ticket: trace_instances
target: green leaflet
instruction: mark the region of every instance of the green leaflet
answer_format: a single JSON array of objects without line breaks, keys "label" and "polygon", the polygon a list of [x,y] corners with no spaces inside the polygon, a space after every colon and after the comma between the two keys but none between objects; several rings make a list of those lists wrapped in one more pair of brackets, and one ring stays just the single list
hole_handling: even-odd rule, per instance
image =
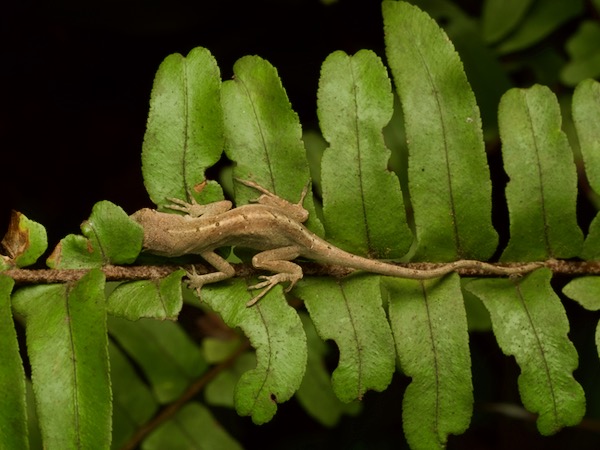
[{"label": "green leaflet", "polygon": [[202,338],[201,347],[206,361],[210,364],[215,364],[220,363],[228,359],[241,345],[241,336],[232,335],[226,339],[222,336],[213,337],[209,336]]},{"label": "green leaflet", "polygon": [[364,275],[356,275],[342,280],[313,278],[299,283],[294,292],[303,299],[319,335],[324,340],[333,339],[340,350],[339,363],[332,375],[333,390],[338,398],[346,403],[363,397],[368,390],[383,391],[388,387],[395,369],[395,359],[392,335],[383,309],[378,276]]},{"label": "green leaflet", "polygon": [[486,0],[484,3],[482,19],[482,27],[483,39],[489,44],[496,42],[504,37],[508,34],[518,25],[533,2],[533,0]]},{"label": "green leaflet", "polygon": [[504,168],[510,179],[505,190],[510,217],[510,240],[501,257],[502,261],[531,261],[552,258],[570,258],[579,254],[583,241],[583,235],[576,222],[577,175],[572,153],[566,136],[562,130],[559,106],[555,96],[547,87],[537,85],[527,89],[511,89],[502,98],[499,108],[499,122]]},{"label": "green leaflet", "polygon": [[120,284],[109,296],[107,300],[107,309],[110,314],[132,320],[137,320],[143,317],[161,319],[168,319],[175,320],[180,312],[182,305],[181,280],[185,272],[181,269],[164,278],[158,279],[138,281]]},{"label": "green leaflet", "polygon": [[121,448],[137,429],[141,427],[151,419],[158,409],[158,405],[150,390],[137,373],[133,366],[118,347],[109,340],[110,373],[113,396],[112,448]]},{"label": "green leaflet", "polygon": [[159,321],[151,319],[141,319],[135,322],[130,321],[116,317],[109,316],[108,327],[111,335],[136,363],[140,366],[149,382],[156,398],[161,403],[168,403],[179,397],[192,382],[206,371],[208,366],[199,349],[184,331],[179,324],[168,321]]},{"label": "green leaflet", "polygon": [[217,422],[209,410],[198,402],[190,402],[175,414],[173,418],[159,427],[146,438],[142,445],[142,450],[187,449],[208,449],[231,450],[241,450],[242,448],[238,442],[228,435],[221,425]]},{"label": "green leaflet", "polygon": [[10,294],[14,285],[14,281],[8,277],[0,274],[0,353],[1,357],[0,372],[0,393],[2,400],[0,404],[0,448],[13,449],[25,449],[29,448],[27,425],[26,390],[25,376],[12,316]]},{"label": "green leaflet", "polygon": [[205,184],[205,170],[217,162],[221,155],[224,143],[222,109],[220,101],[220,89],[221,83],[219,69],[215,60],[208,50],[199,47],[194,49],[185,57],[179,54],[171,54],[161,64],[155,78],[150,101],[150,109],[142,153],[142,168],[145,186],[153,202],[160,207],[170,203],[169,198],[176,198],[188,201],[195,199],[203,204],[224,198],[220,186],[212,181]]},{"label": "green leaflet", "polygon": [[74,269],[100,267],[107,264],[129,264],[135,261],[141,250],[142,246],[143,232],[141,226],[134,221],[119,207],[108,201],[102,201],[95,204],[88,220],[82,223],[81,229],[84,236],[70,234],[61,240],[47,260],[48,266],[54,269]]},{"label": "green leaflet", "polygon": [[387,169],[390,153],[383,140],[382,129],[391,119],[393,111],[393,98],[390,82],[381,60],[372,51],[362,50],[352,57],[340,51],[332,54],[323,62],[318,94],[318,115],[323,135],[330,145],[323,155],[321,168],[323,199],[323,210],[328,240],[353,253],[379,258],[399,258],[405,255],[412,243],[412,235],[407,225],[401,189],[397,176]]},{"label": "green leaflet", "polygon": [[575,348],[568,338],[569,324],[562,304],[550,285],[551,271],[544,267],[521,279],[479,279],[467,284],[465,288],[480,298],[490,312],[494,333],[500,347],[505,354],[514,356],[521,369],[521,373],[518,380],[519,390],[523,404],[530,412],[538,414],[537,425],[539,432],[544,435],[552,435],[565,426],[573,426],[580,422],[585,412],[585,399],[583,390],[572,374],[578,364],[578,356]]},{"label": "green leaflet", "polygon": [[[452,42],[461,58],[469,82],[475,94],[483,123],[483,130],[485,138],[495,140],[497,136],[497,107],[501,95],[512,86],[504,67],[500,63],[495,50],[485,44],[482,38],[482,22],[464,11],[457,2],[450,0],[414,0],[410,1],[426,12],[439,23],[443,23],[443,28]],[[528,0],[517,0],[524,2]]]},{"label": "green leaflet", "polygon": [[216,406],[221,406],[234,409],[234,391],[238,381],[244,373],[256,367],[256,355],[252,352],[246,352],[238,356],[231,367],[219,373],[206,387],[204,391],[204,396],[206,403]]},{"label": "green leaflet", "polygon": [[277,409],[277,404],[288,400],[298,388],[304,374],[307,359],[306,336],[297,313],[287,303],[279,286],[273,290],[252,307],[246,307],[246,302],[252,298],[253,294],[242,280],[236,279],[226,285],[208,285],[203,288],[202,300],[221,316],[226,324],[231,328],[240,327],[256,350],[257,365],[255,369],[245,372],[239,380],[235,390],[234,399],[238,414],[251,417],[254,424],[262,424],[271,420]]},{"label": "green leaflet", "polygon": [[15,266],[19,268],[34,264],[37,260],[47,249],[47,237],[45,228],[40,224],[27,218],[26,216],[16,211],[12,211],[10,222],[7,232],[2,240],[1,244],[8,254],[8,258],[0,254],[0,270],[7,269]]},{"label": "green leaflet", "polygon": [[467,319],[469,332],[476,331],[492,331],[492,325],[489,313],[479,298],[467,291],[463,291],[463,297],[465,309],[467,315]]},{"label": "green leaflet", "polygon": [[35,397],[31,380],[27,378],[26,383],[26,390],[27,412],[29,448],[35,449],[39,449],[43,448],[43,444],[42,439],[39,422],[37,415],[35,401]]},{"label": "green leaflet", "polygon": [[531,7],[517,29],[512,33],[497,48],[498,52],[502,54],[513,52],[527,48],[535,44],[557,29],[563,24],[580,14],[583,8],[583,0],[560,1],[552,0],[537,0],[532,3]]},{"label": "green leaflet", "polygon": [[111,391],[110,387],[104,290],[104,276],[100,270],[92,270],[73,285],[42,285],[20,289],[13,296],[13,310],[25,319],[27,350],[32,369],[32,378],[41,430],[45,448],[52,449],[83,448],[109,448],[111,437]]},{"label": "green leaflet", "polygon": [[325,366],[324,358],[327,352],[327,346],[318,335],[314,325],[308,315],[301,313],[300,316],[307,336],[308,356],[306,372],[296,395],[298,401],[308,414],[323,425],[329,427],[335,426],[340,420],[344,413],[352,415],[358,414],[362,406],[360,402],[344,403],[337,398],[332,388],[331,378]]},{"label": "green leaflet", "polygon": [[383,1],[386,53],[403,109],[409,149],[409,189],[414,215],[417,246],[414,258],[418,260],[445,261],[464,258],[487,259],[493,254],[498,241],[497,234],[491,225],[491,185],[484,147],[479,111],[459,58],[447,36],[430,17],[415,7],[403,2]]},{"label": "green leaflet", "polygon": [[574,124],[576,128],[580,149],[585,166],[587,178],[591,186],[596,192],[600,193],[600,83],[594,80],[589,79],[580,83],[574,91],[572,102],[572,111]]},{"label": "green leaflet", "polygon": [[[593,80],[585,80],[578,85],[573,95],[572,106],[573,121],[576,129],[580,147],[580,151],[585,165],[586,175],[591,187],[596,193],[600,193],[600,83]],[[590,226],[588,235],[585,241],[581,255],[585,259],[600,259],[600,216],[596,216]]]},{"label": "green leaflet", "polygon": [[559,77],[565,84],[573,86],[587,78],[595,78],[600,76],[600,50],[597,43],[600,42],[600,25],[594,21],[583,21],[576,33],[570,38],[566,45],[566,49],[570,57],[570,61],[563,67]]},{"label": "green leaflet", "polygon": [[576,301],[587,310],[594,311],[600,310],[600,277],[594,276],[585,276],[583,277],[575,278],[564,287],[562,291],[568,297]]},{"label": "green leaflet", "polygon": [[405,393],[403,403],[403,420],[405,436],[412,450],[444,448],[449,434],[461,434],[468,428],[473,408],[473,390],[471,380],[471,365],[468,341],[467,322],[458,275],[453,274],[439,279],[422,281],[402,279],[385,278],[384,284],[389,293],[389,316],[401,368],[412,380]]},{"label": "green leaflet", "polygon": [[[563,293],[570,298],[576,301],[587,310],[594,311],[600,310],[600,277],[594,276],[578,277],[570,282],[563,288]],[[600,355],[600,321],[596,327],[595,341],[598,354]]]},{"label": "green leaflet", "polygon": [[[246,56],[237,61],[234,66],[234,79],[224,82],[222,88],[222,98],[226,139],[226,154],[231,160],[237,162],[233,173],[237,177],[256,182],[273,193],[294,203],[300,199],[300,194],[310,179],[305,151],[302,141],[301,128],[297,114],[293,111],[275,68],[266,61],[256,56]],[[308,228],[322,235],[322,226],[316,217],[312,196],[308,195],[304,203],[305,208],[309,211]],[[238,206],[258,197],[259,193],[252,189],[236,184],[236,202]]]}]

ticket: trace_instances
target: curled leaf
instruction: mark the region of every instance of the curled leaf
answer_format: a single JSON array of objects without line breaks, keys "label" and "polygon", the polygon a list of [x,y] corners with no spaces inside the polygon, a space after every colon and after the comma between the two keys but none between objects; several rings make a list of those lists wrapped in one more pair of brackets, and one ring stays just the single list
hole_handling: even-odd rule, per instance
[{"label": "curled leaf", "polygon": [[8,266],[15,265],[18,267],[24,267],[35,263],[40,256],[46,251],[47,245],[47,238],[45,228],[40,224],[29,219],[24,215],[16,211],[12,211],[8,230],[1,243],[8,255],[9,259],[5,261]]}]

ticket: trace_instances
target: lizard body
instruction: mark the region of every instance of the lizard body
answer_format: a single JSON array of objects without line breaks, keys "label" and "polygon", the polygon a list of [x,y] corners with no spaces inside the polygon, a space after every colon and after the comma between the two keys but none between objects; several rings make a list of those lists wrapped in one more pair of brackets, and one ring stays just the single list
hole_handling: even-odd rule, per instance
[{"label": "lizard body", "polygon": [[438,277],[461,268],[478,268],[502,275],[515,274],[515,268],[501,267],[479,261],[463,260],[452,262],[433,269],[425,270],[404,267],[355,255],[338,248],[311,232],[302,224],[308,219],[308,212],[301,206],[307,189],[303,193],[299,203],[293,204],[271,193],[253,182],[238,180],[244,184],[263,192],[257,202],[232,209],[232,204],[228,201],[215,202],[207,205],[191,204],[175,199],[169,208],[186,212],[184,216],[144,208],[130,216],[143,227],[144,235],[143,248],[150,253],[170,257],[192,254],[198,254],[218,271],[206,274],[188,273],[189,285],[199,291],[204,284],[218,282],[235,275],[232,265],[214,251],[218,248],[228,246],[243,247],[261,251],[252,258],[254,268],[272,271],[274,275],[259,277],[264,280],[248,289],[264,289],[247,304],[252,305],[276,285],[283,282],[288,282],[287,293],[303,275],[301,267],[291,261],[299,256],[323,263],[343,266],[387,276],[417,279],[426,279]]}]

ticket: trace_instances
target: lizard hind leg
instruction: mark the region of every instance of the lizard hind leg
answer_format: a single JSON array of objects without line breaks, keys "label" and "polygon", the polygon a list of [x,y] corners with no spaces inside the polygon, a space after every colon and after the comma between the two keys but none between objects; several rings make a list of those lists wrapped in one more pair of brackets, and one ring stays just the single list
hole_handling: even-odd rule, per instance
[{"label": "lizard hind leg", "polygon": [[246,306],[252,306],[269,292],[272,288],[281,283],[289,283],[284,292],[289,292],[298,281],[304,276],[301,267],[290,261],[299,256],[299,249],[294,246],[289,246],[262,252],[254,256],[252,260],[252,264],[255,268],[267,270],[276,273],[273,275],[258,277],[264,281],[248,287],[249,290],[263,289],[262,291],[248,302]]},{"label": "lizard hind leg", "polygon": [[214,283],[228,279],[235,275],[235,269],[226,260],[217,254],[211,251],[206,251],[201,253],[202,258],[216,269],[217,271],[204,274],[197,274],[195,269],[192,265],[192,270],[186,273],[188,279],[187,283],[188,287],[196,290],[198,296],[201,300],[201,288],[206,284]]}]

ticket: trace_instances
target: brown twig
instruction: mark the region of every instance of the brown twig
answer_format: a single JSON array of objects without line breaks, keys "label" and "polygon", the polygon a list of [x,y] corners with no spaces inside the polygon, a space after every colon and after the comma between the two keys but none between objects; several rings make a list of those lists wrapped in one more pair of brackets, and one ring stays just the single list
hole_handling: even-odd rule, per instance
[{"label": "brown twig", "polygon": [[[76,281],[89,271],[87,269],[11,269],[1,273],[14,279],[18,285],[33,284],[62,283]],[[495,263],[494,266],[501,267],[508,267],[516,269],[516,274],[525,274],[531,272],[533,268],[544,267],[549,268],[556,275],[578,276],[585,275],[600,275],[600,261],[580,261],[548,260],[532,268],[532,263]],[[108,265],[101,267],[108,281],[128,281],[163,278],[182,267],[172,265],[118,266]],[[308,262],[301,262],[301,266],[305,275],[343,277],[354,271],[352,268]],[[499,276],[484,269],[473,268],[461,268],[456,271],[463,276]],[[260,273],[248,264],[234,264],[237,277],[248,277]],[[424,263],[417,263],[397,264],[403,267],[422,270],[430,270],[442,267],[444,263]],[[202,274],[209,271],[204,265],[195,264],[196,273]],[[184,266],[188,270],[191,266]],[[520,272],[518,268],[524,268]]]}]

